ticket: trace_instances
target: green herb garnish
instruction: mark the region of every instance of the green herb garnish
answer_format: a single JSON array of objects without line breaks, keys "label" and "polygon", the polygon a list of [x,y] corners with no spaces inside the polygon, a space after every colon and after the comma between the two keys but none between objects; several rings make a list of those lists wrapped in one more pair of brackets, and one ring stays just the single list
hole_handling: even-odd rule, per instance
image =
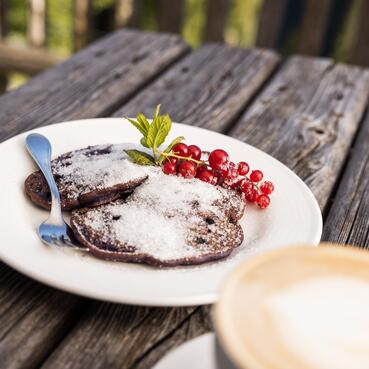
[{"label": "green herb garnish", "polygon": [[160,147],[164,142],[170,131],[172,126],[172,121],[169,115],[159,115],[160,109],[160,104],[156,107],[151,124],[143,114],[138,114],[135,119],[126,118],[132,125],[138,129],[143,136],[140,141],[141,145],[152,150],[152,155],[150,155],[145,152],[137,150],[124,150],[134,163],[142,165],[161,165],[165,158],[171,151],[174,145],[184,140],[184,136],[179,136],[172,141],[165,150],[161,151]]}]

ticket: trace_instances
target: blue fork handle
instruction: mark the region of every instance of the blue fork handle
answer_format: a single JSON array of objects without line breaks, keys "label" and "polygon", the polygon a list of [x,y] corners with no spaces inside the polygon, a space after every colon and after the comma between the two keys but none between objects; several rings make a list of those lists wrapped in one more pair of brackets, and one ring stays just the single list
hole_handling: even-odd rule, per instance
[{"label": "blue fork handle", "polygon": [[26,146],[30,154],[41,170],[48,184],[51,194],[51,215],[57,223],[62,222],[61,209],[60,196],[52,173],[51,166],[51,151],[52,153],[51,145],[48,139],[44,136],[40,134],[35,133],[29,134],[26,138]]}]

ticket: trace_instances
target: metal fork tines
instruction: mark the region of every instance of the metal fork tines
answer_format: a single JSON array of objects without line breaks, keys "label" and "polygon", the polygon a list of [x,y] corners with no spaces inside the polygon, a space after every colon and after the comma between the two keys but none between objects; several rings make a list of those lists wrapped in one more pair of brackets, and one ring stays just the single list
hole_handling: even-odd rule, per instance
[{"label": "metal fork tines", "polygon": [[38,231],[39,236],[43,242],[49,245],[64,246],[87,250],[80,246],[74,237],[72,229],[69,226],[64,220],[62,213],[60,197],[51,169],[51,145],[47,138],[39,134],[31,134],[26,137],[26,145],[29,152],[41,170],[49,186],[51,195],[51,210],[48,219],[39,226]]}]

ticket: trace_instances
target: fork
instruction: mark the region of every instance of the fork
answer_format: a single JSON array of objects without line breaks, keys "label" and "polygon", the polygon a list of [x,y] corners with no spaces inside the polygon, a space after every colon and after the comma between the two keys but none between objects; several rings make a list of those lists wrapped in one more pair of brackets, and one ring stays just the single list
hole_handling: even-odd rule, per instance
[{"label": "fork", "polygon": [[41,170],[48,184],[51,194],[51,209],[50,214],[46,221],[41,224],[38,229],[38,235],[43,242],[48,245],[65,246],[81,249],[74,237],[72,229],[70,227],[65,221],[62,214],[60,195],[53,176],[51,168],[51,145],[48,139],[44,135],[34,133],[28,135],[26,138],[26,146],[30,154]]}]

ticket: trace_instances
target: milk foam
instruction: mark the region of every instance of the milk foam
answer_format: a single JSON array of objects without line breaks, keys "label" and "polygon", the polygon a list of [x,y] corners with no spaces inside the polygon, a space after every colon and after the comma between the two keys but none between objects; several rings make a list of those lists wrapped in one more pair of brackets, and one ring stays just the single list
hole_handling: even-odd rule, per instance
[{"label": "milk foam", "polygon": [[266,310],[270,315],[276,331],[287,350],[299,360],[316,369],[369,369],[369,283],[354,277],[332,276],[316,278],[294,284],[289,287],[275,292],[269,296],[265,303]]}]

